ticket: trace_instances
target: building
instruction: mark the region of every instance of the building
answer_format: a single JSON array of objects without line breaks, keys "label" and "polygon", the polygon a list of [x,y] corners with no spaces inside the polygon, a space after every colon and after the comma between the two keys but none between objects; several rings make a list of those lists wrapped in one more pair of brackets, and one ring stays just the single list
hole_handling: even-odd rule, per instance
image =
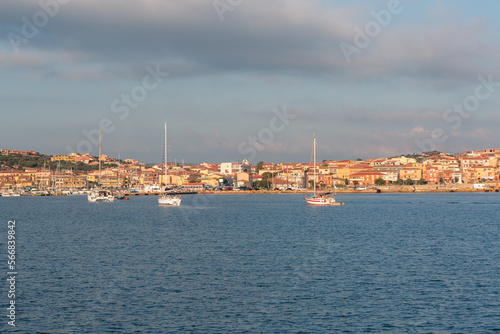
[{"label": "building", "polygon": [[416,181],[422,179],[423,175],[423,170],[419,168],[413,167],[405,167],[399,171],[399,178],[403,180],[412,180]]},{"label": "building", "polygon": [[220,173],[224,175],[230,175],[237,174],[243,172],[248,172],[250,173],[252,169],[252,166],[248,163],[247,159],[241,163],[234,163],[230,162],[222,163],[220,165]]},{"label": "building", "polygon": [[353,186],[362,185],[374,185],[376,180],[380,178],[384,179],[385,173],[381,172],[371,171],[367,171],[365,172],[359,172],[351,174],[349,182],[350,185],[355,185]]},{"label": "building", "polygon": [[441,177],[442,177],[442,173],[441,172],[437,166],[431,166],[427,168],[424,173],[424,179],[429,183],[433,183],[438,184]]},{"label": "building", "polygon": [[246,172],[242,172],[237,174],[237,186],[240,187],[244,186],[249,188],[252,187],[253,183],[253,178],[251,173]]},{"label": "building", "polygon": [[25,151],[18,150],[0,149],[0,154],[4,155],[17,154],[25,156],[30,155],[39,155],[39,153],[31,150]]},{"label": "building", "polygon": [[490,181],[495,180],[496,170],[494,167],[486,166],[474,166],[467,169],[467,170],[463,172],[463,178],[465,183],[473,183],[480,182],[484,180],[486,181]]}]

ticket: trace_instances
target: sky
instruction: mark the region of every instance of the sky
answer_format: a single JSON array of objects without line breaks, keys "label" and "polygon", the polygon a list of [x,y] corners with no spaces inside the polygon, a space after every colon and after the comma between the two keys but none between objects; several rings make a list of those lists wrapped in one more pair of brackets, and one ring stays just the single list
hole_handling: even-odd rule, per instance
[{"label": "sky", "polygon": [[163,158],[163,126],[168,123],[168,161],[203,162],[237,162],[246,158],[253,162],[309,162],[314,133],[317,140],[318,160],[388,157],[437,149],[449,153],[488,148],[500,148],[500,63],[497,58],[500,53],[500,2],[492,0],[478,2],[464,1],[391,0],[387,1],[277,0],[19,0],[0,2],[0,148],[32,150],[47,154],[67,154],[73,152],[98,154],[98,128],[103,132],[103,153],[115,157],[137,159],[144,162],[161,162]]}]

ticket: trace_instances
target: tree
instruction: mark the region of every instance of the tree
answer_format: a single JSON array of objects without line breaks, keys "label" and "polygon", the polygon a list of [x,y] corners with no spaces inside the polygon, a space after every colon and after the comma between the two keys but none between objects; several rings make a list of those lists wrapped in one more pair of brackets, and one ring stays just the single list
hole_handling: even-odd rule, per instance
[{"label": "tree", "polygon": [[262,181],[267,180],[276,176],[277,174],[278,173],[264,172],[262,175]]},{"label": "tree", "polygon": [[268,181],[277,175],[277,173],[266,172],[262,174],[262,180],[260,181],[255,181],[254,184],[255,187],[261,189],[265,188],[265,189],[269,188],[270,182]]},{"label": "tree", "polygon": [[357,158],[356,161],[364,161],[360,158]]},{"label": "tree", "polygon": [[311,188],[315,187],[314,186],[314,180],[309,180],[308,182]]},{"label": "tree", "polygon": [[263,169],[263,161],[259,161],[256,166],[256,171],[258,174],[259,170]]},{"label": "tree", "polygon": [[420,185],[424,185],[428,183],[424,178],[422,178],[416,182],[418,183],[416,184]]},{"label": "tree", "polygon": [[443,177],[440,177],[439,179],[439,183],[442,184],[444,183],[444,181]]},{"label": "tree", "polygon": [[383,179],[383,178],[379,178],[375,180],[375,185],[379,186],[383,186],[386,185],[386,180]]}]

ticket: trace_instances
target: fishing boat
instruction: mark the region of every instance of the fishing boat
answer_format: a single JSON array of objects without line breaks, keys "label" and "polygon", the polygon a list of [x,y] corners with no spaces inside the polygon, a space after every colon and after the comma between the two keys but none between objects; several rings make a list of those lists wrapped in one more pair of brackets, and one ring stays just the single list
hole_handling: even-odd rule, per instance
[{"label": "fishing boat", "polygon": [[[160,194],[158,198],[158,203],[162,205],[173,206],[179,206],[181,203],[181,197],[167,192],[163,192],[165,193]],[[164,168],[165,187],[169,186],[168,185],[167,176],[168,172],[167,159],[167,124],[165,121],[164,130],[164,163],[163,170]]]},{"label": "fishing boat", "polygon": [[340,206],[345,204],[342,202],[337,202],[335,199],[336,193],[327,192],[323,193],[317,193],[316,180],[316,139],[314,134],[313,145],[313,150],[314,162],[313,166],[314,172],[314,177],[313,181],[314,185],[314,192],[312,197],[304,197],[304,199],[308,205],[323,206]]},{"label": "fishing boat", "polygon": [[99,133],[99,171],[98,188],[93,190],[89,193],[88,194],[88,201],[91,202],[113,202],[115,198],[112,192],[106,190],[100,189],[101,185],[101,130]]}]

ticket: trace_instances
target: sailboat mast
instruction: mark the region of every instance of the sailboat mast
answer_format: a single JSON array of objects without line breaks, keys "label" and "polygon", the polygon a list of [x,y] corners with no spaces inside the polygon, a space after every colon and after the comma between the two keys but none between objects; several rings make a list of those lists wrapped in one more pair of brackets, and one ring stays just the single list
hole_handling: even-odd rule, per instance
[{"label": "sailboat mast", "polygon": [[167,167],[168,169],[167,162],[167,124],[165,121],[164,130],[164,137],[165,135],[164,142],[164,165],[165,187],[169,186],[168,185],[167,180]]},{"label": "sailboat mast", "polygon": [[314,133],[313,146],[314,164],[314,194],[316,197],[316,142],[315,135]]},{"label": "sailboat mast", "polygon": [[101,186],[101,131],[99,131],[99,176],[98,183],[99,189]]}]

